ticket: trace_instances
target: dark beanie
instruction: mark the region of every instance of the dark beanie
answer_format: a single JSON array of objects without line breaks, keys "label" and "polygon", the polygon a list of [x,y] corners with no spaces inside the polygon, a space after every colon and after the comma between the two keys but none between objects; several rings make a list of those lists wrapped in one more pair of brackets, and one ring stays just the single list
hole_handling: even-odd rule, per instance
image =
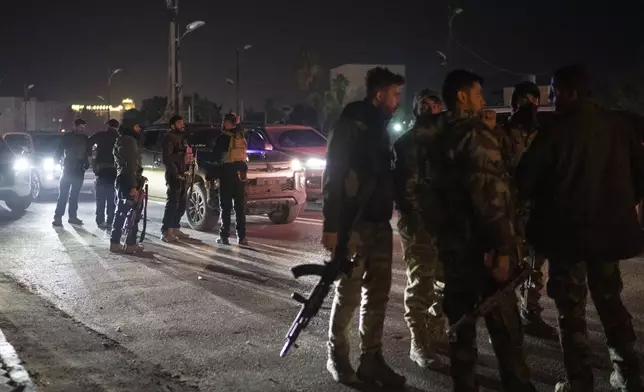
[{"label": "dark beanie", "polygon": [[106,126],[107,124],[109,127],[118,129],[120,124],[119,123],[116,119],[110,119],[110,120],[106,122]]},{"label": "dark beanie", "polygon": [[224,122],[230,121],[234,125],[238,124],[237,123],[237,116],[233,113],[226,113],[223,119]]},{"label": "dark beanie", "polygon": [[139,124],[137,113],[131,110],[123,112],[123,117],[121,123],[122,127],[126,128],[127,129],[133,129],[135,125]]}]

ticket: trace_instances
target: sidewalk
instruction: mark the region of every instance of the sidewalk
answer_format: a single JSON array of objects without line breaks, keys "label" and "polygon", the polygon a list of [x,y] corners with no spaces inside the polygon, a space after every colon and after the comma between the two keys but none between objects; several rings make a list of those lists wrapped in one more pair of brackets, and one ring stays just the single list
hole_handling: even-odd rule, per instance
[{"label": "sidewalk", "polygon": [[13,346],[7,341],[4,335],[0,329],[0,392],[36,392],[35,386],[28,373],[25,369]]}]

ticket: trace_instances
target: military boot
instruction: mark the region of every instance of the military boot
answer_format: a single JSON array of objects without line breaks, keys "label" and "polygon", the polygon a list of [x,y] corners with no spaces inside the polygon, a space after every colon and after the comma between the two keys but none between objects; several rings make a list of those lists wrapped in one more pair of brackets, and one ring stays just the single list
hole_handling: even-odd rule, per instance
[{"label": "military boot", "polygon": [[524,327],[524,331],[527,335],[539,338],[551,340],[558,340],[559,338],[558,330],[555,328],[549,325],[544,321],[539,313],[530,312],[526,312],[522,311],[521,314],[522,323]]},{"label": "military boot", "polygon": [[329,351],[326,366],[327,369],[335,381],[346,385],[350,385],[359,383],[359,381],[348,357],[343,355],[336,355],[330,349]]},{"label": "military boot", "polygon": [[410,359],[422,368],[431,369],[437,369],[443,366],[443,363],[435,351],[431,346],[430,341],[431,340],[427,333],[412,332],[410,352]]},{"label": "military boot", "polygon": [[360,358],[360,364],[357,371],[357,376],[359,380],[367,384],[374,384],[382,388],[399,388],[404,386],[406,382],[406,378],[392,370],[385,361],[381,352],[374,353],[362,354]]}]

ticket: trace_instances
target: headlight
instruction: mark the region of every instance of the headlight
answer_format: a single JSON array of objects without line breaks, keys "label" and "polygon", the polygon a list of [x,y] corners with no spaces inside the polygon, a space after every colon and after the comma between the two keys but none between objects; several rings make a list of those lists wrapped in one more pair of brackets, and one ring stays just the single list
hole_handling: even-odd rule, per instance
[{"label": "headlight", "polygon": [[291,169],[294,171],[299,171],[303,169],[302,164],[299,159],[293,159],[291,162]]},{"label": "headlight", "polygon": [[312,159],[308,159],[306,163],[306,167],[309,169],[324,169],[326,166],[326,160],[315,158],[310,158]]},{"label": "headlight", "polygon": [[46,171],[54,171],[56,168],[56,166],[55,162],[53,158],[45,158],[43,161],[43,169]]},{"label": "headlight", "polygon": [[401,132],[403,128],[402,126],[403,125],[399,123],[395,123],[394,125],[393,123],[393,130],[396,132]]},{"label": "headlight", "polygon": [[29,163],[27,159],[25,158],[17,158],[14,162],[13,169],[16,171],[25,171],[29,169]]}]

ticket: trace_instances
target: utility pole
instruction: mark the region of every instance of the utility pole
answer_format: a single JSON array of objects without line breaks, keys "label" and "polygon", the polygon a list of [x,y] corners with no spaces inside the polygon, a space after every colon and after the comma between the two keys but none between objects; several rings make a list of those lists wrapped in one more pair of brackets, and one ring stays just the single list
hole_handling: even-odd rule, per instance
[{"label": "utility pole", "polygon": [[24,132],[27,132],[28,128],[27,123],[28,118],[27,113],[29,97],[29,91],[36,86],[33,84],[29,85],[25,84],[24,87]]},{"label": "utility pole", "polygon": [[236,51],[236,83],[235,81],[236,87],[236,111],[238,116],[242,115],[241,114],[240,109],[240,48],[237,48]]},{"label": "utility pole", "polygon": [[169,12],[170,25],[169,44],[169,55],[168,68],[169,86],[168,103],[165,116],[169,118],[174,115],[178,115],[179,111],[178,96],[177,92],[179,83],[178,76],[179,71],[178,66],[178,27],[178,0],[166,0],[167,8]]}]

